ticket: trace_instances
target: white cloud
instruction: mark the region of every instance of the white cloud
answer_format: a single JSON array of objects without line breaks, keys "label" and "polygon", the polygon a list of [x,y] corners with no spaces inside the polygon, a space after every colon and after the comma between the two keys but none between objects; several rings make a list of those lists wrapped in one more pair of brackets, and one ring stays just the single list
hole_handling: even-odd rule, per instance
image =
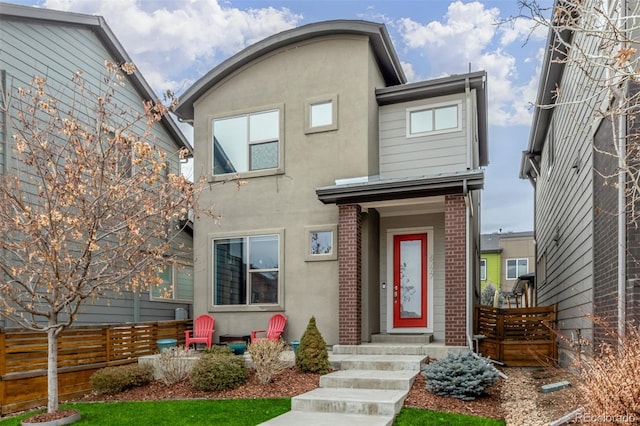
[{"label": "white cloud", "polygon": [[197,0],[155,3],[138,0],[46,0],[45,7],[54,9],[102,15],[116,36],[136,63],[145,77],[158,92],[167,89],[166,83],[177,84],[181,87],[169,87],[177,93],[191,84],[194,72],[199,76],[207,72],[219,62],[251,44],[281,31],[295,27],[302,17],[284,8],[278,9],[271,7],[243,10],[222,4],[215,0]]},{"label": "white cloud", "polygon": [[[419,50],[429,65],[429,75],[422,78],[430,78],[459,73],[483,69],[487,71],[488,77],[489,107],[489,122],[496,125],[529,124],[531,119],[529,105],[535,98],[535,87],[532,91],[532,80],[528,76],[521,76],[518,72],[518,65],[523,63],[527,58],[518,59],[524,54],[520,51],[527,38],[538,41],[543,35],[540,29],[531,30],[531,22],[521,18],[514,19],[506,26],[500,24],[500,10],[496,8],[489,8],[477,1],[466,3],[457,1],[450,4],[446,14],[441,21],[421,23],[410,18],[399,19],[395,24],[407,48]],[[537,82],[537,73],[534,78],[533,87]]]}]

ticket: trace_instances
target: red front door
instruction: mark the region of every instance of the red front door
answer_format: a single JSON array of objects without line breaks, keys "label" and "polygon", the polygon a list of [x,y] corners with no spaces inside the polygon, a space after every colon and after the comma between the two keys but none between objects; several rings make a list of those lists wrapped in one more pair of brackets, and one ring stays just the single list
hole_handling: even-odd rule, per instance
[{"label": "red front door", "polygon": [[393,274],[394,278],[393,287],[394,328],[411,327],[427,327],[427,234],[412,234],[408,235],[394,235],[393,264]]}]

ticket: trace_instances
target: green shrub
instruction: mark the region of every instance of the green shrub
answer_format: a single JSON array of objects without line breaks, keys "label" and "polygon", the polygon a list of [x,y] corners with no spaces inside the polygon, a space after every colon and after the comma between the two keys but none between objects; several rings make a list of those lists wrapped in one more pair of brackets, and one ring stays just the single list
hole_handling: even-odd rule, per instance
[{"label": "green shrub", "polygon": [[206,348],[204,351],[205,354],[210,354],[229,355],[229,356],[234,355],[234,354],[233,350],[227,346],[219,345],[213,345],[209,348]]},{"label": "green shrub", "polygon": [[288,367],[286,362],[279,357],[283,352],[285,348],[285,343],[281,340],[276,340],[260,339],[249,345],[248,350],[252,360],[256,373],[258,379],[261,384],[267,384],[271,382],[275,376],[283,371]]},{"label": "green shrub", "polygon": [[296,366],[300,371],[325,374],[330,370],[330,364],[328,358],[328,353],[325,342],[316,325],[315,317],[311,317],[307,327],[301,339],[296,355]]},{"label": "green shrub", "polygon": [[247,375],[247,370],[244,364],[244,357],[239,357],[231,356],[224,354],[204,353],[196,363],[190,373],[190,382],[193,387],[202,391],[218,391],[234,387],[245,382]]},{"label": "green shrub", "polygon": [[498,371],[487,361],[469,352],[460,353],[451,353],[443,359],[426,365],[422,373],[426,379],[426,389],[438,395],[447,396],[469,401],[482,394],[486,388],[498,382]]},{"label": "green shrub", "polygon": [[132,388],[149,384],[153,379],[153,366],[146,364],[130,364],[122,366],[108,367],[96,371],[90,378],[92,389],[100,393],[112,395]]}]

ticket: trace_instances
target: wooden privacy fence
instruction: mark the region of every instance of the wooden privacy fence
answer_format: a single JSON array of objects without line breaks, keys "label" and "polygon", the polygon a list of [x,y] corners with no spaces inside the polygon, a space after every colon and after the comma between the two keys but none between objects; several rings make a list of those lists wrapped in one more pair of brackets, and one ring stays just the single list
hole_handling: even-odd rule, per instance
[{"label": "wooden privacy fence", "polygon": [[549,365],[557,363],[557,345],[555,327],[557,307],[553,306],[503,309],[480,305],[476,305],[474,319],[474,334],[478,341],[478,348],[481,355],[504,363],[509,366],[532,366]]},{"label": "wooden privacy fence", "polygon": [[[191,327],[191,320],[176,320],[139,323],[109,324],[74,326],[65,330],[58,338],[58,376],[59,396],[61,401],[82,395],[91,389],[90,376],[100,368],[137,362],[138,357],[158,353],[156,340],[166,338],[176,338],[179,345],[185,342],[185,331]],[[0,329],[0,415],[40,406],[47,404],[47,334],[15,328]]]}]

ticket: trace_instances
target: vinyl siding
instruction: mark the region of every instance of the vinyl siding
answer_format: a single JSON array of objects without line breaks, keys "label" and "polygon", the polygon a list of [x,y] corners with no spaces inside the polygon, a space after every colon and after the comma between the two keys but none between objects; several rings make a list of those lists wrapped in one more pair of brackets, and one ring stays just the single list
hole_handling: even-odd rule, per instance
[{"label": "vinyl siding", "polygon": [[[456,95],[382,106],[379,111],[380,153],[380,177],[385,178],[412,177],[467,170],[468,139],[466,105],[464,101],[464,95]],[[407,138],[407,125],[406,112],[407,108],[453,103],[461,101],[458,118],[461,122],[461,130],[417,137]]]},{"label": "vinyl siding", "polygon": [[[1,50],[0,59],[0,68],[6,75],[6,86],[14,91],[19,87],[27,88],[35,75],[44,76],[52,90],[60,90],[59,109],[70,106],[70,97],[71,77],[80,70],[88,88],[97,92],[104,86],[105,60],[112,59],[111,55],[93,31],[82,26],[18,20],[2,18],[0,29]],[[137,300],[130,291],[121,295],[89,301],[83,306],[76,320],[75,324],[108,323],[173,319],[176,307],[187,308],[188,304],[167,302],[151,302],[147,293],[141,294]],[[134,111],[142,112],[142,97],[130,83],[117,89],[115,97],[117,105],[129,107]],[[169,153],[177,154],[178,145],[162,125],[157,124],[152,131],[153,141]],[[192,263],[192,238],[185,233],[178,238],[189,249],[181,255]],[[11,126],[0,134],[0,172],[2,172],[1,160],[4,147],[1,143],[5,139],[10,142]],[[168,155],[170,171],[179,173],[180,165],[178,155]],[[28,169],[16,163],[14,158],[8,163],[14,168],[20,168],[20,173],[28,179]],[[143,120],[137,127],[137,131],[143,132],[146,124]],[[12,153],[9,143],[6,150],[8,157]],[[31,199],[36,199],[34,190]]]},{"label": "vinyl siding", "polygon": [[[593,310],[592,292],[593,282],[593,188],[591,140],[594,132],[593,111],[600,103],[600,98],[593,95],[593,83],[579,70],[568,64],[560,86],[560,94],[554,112],[549,132],[553,138],[554,152],[552,166],[550,162],[551,143],[548,136],[542,153],[541,172],[536,184],[536,232],[537,252],[546,254],[546,280],[538,289],[538,305],[558,304],[559,325],[568,338],[575,339],[580,335],[587,338],[591,338],[592,324],[587,317]],[[593,41],[585,41],[581,35],[576,35],[576,43],[590,43],[589,48],[594,48]],[[560,361],[566,362],[567,353],[561,350]],[[580,98],[583,102],[572,102]]]}]

